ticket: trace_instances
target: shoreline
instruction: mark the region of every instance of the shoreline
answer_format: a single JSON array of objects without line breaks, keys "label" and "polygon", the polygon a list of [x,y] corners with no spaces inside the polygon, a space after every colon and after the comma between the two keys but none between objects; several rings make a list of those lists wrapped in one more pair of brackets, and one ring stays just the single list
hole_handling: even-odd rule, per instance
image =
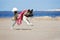
[{"label": "shoreline", "polygon": [[[41,16],[39,17],[29,17],[31,20],[31,18],[35,20],[35,19],[40,20],[60,20],[60,16],[54,17],[45,16]],[[9,19],[13,18],[11,17],[8,17],[4,18],[0,18],[0,20]]]}]

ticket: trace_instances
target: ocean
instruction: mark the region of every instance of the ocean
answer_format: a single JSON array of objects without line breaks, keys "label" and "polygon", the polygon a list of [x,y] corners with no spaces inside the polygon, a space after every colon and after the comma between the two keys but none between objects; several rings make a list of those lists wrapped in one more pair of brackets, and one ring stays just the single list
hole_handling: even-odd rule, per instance
[{"label": "ocean", "polygon": [[[56,16],[60,16],[60,11],[34,11],[33,13],[33,17],[45,16],[56,17]],[[12,11],[0,11],[0,18],[9,17],[13,17],[13,15],[14,15]]]}]

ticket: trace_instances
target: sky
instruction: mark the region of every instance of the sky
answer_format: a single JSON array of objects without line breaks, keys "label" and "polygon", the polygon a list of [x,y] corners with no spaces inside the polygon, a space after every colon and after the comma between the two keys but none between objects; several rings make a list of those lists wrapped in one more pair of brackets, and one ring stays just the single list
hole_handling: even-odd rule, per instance
[{"label": "sky", "polygon": [[0,0],[0,11],[11,11],[14,7],[18,8],[19,11],[25,9],[30,9],[37,10],[41,10],[54,9],[60,9],[60,0]]}]

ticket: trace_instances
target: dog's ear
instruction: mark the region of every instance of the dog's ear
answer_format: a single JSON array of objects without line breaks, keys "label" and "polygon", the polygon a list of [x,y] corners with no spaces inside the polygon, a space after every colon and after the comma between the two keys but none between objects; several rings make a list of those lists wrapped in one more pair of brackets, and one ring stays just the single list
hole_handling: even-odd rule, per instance
[{"label": "dog's ear", "polygon": [[30,9],[28,9],[28,12],[30,12]]},{"label": "dog's ear", "polygon": [[31,8],[30,13],[33,13],[33,9],[32,10]]}]

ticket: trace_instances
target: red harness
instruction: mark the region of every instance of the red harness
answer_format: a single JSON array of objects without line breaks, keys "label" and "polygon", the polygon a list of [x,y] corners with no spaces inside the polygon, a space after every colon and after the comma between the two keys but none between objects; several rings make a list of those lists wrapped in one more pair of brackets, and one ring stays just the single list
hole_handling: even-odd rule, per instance
[{"label": "red harness", "polygon": [[23,10],[25,11],[20,12],[17,18],[16,22],[18,25],[22,24],[23,16],[26,11],[27,13],[27,10]]}]

